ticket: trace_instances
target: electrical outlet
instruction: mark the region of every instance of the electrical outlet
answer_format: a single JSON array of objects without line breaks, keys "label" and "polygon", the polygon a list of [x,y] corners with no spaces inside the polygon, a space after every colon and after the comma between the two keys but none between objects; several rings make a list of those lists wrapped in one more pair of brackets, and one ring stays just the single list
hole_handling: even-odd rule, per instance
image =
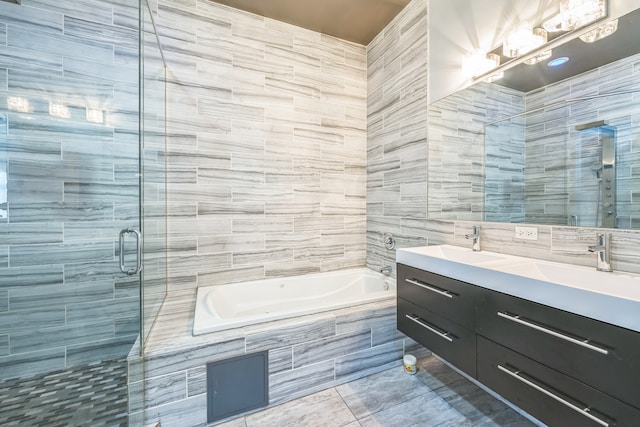
[{"label": "electrical outlet", "polygon": [[538,227],[529,227],[515,226],[515,239],[532,240],[538,240]]}]

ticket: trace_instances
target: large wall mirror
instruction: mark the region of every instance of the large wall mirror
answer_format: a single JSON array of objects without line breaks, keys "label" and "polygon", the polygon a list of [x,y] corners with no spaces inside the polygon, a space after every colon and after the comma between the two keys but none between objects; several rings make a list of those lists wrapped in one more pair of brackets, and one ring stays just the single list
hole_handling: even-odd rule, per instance
[{"label": "large wall mirror", "polygon": [[[503,78],[490,82],[483,80],[431,103],[429,107],[429,217],[433,219],[466,220],[616,228],[640,228],[640,32],[640,8],[614,18],[610,16],[598,23],[610,25],[607,37],[584,36],[585,31],[563,37],[562,43],[554,43],[552,55],[534,64],[521,63],[505,67]],[[553,67],[559,58],[569,58],[566,63]],[[494,70],[483,74],[483,78],[492,74]]]}]

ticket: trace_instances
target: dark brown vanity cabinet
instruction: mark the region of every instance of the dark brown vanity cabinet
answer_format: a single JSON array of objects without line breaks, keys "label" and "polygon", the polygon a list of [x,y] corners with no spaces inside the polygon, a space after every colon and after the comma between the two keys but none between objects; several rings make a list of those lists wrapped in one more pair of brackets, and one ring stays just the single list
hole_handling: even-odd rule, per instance
[{"label": "dark brown vanity cabinet", "polygon": [[398,329],[443,358],[449,361],[465,372],[475,377],[476,373],[476,335],[474,330],[475,320],[475,293],[476,287],[453,279],[410,267],[398,264],[397,289],[398,300],[397,309]]},{"label": "dark brown vanity cabinet", "polygon": [[[398,329],[542,421],[552,426],[640,426],[640,333],[428,272],[398,264]],[[445,340],[442,335],[454,340]]]}]

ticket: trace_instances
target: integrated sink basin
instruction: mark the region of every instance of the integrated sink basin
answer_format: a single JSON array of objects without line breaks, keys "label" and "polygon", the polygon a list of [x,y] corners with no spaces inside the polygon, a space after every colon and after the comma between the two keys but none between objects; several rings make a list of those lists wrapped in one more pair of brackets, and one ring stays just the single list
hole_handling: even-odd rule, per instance
[{"label": "integrated sink basin", "polygon": [[640,300],[640,275],[621,274],[614,272],[600,272],[592,268],[577,266],[560,265],[558,263],[539,261],[534,261],[521,264],[498,266],[496,270],[516,275],[554,283],[607,294],[634,298]]},{"label": "integrated sink basin", "polygon": [[475,265],[478,265],[488,263],[493,263],[497,261],[502,261],[506,258],[500,254],[498,254],[483,252],[475,252],[468,248],[448,245],[435,245],[417,248],[413,248],[418,253],[428,256],[441,258],[450,261]]},{"label": "integrated sink basin", "polygon": [[594,267],[579,266],[491,252],[474,252],[469,248],[446,245],[429,246],[401,249],[396,251],[396,262],[472,284],[567,311],[640,332],[640,275],[627,273],[609,272],[600,272],[595,269],[596,260],[594,255]]}]

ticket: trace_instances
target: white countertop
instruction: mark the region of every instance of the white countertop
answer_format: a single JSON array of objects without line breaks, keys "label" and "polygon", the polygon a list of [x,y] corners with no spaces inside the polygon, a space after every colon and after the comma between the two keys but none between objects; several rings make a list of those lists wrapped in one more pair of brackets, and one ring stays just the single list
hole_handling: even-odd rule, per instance
[{"label": "white countertop", "polygon": [[640,275],[628,273],[600,272],[595,269],[595,254],[593,268],[483,251],[475,252],[468,248],[446,245],[439,245],[400,249],[396,253],[396,262],[459,280],[488,289],[504,293],[622,327],[640,332]]}]

